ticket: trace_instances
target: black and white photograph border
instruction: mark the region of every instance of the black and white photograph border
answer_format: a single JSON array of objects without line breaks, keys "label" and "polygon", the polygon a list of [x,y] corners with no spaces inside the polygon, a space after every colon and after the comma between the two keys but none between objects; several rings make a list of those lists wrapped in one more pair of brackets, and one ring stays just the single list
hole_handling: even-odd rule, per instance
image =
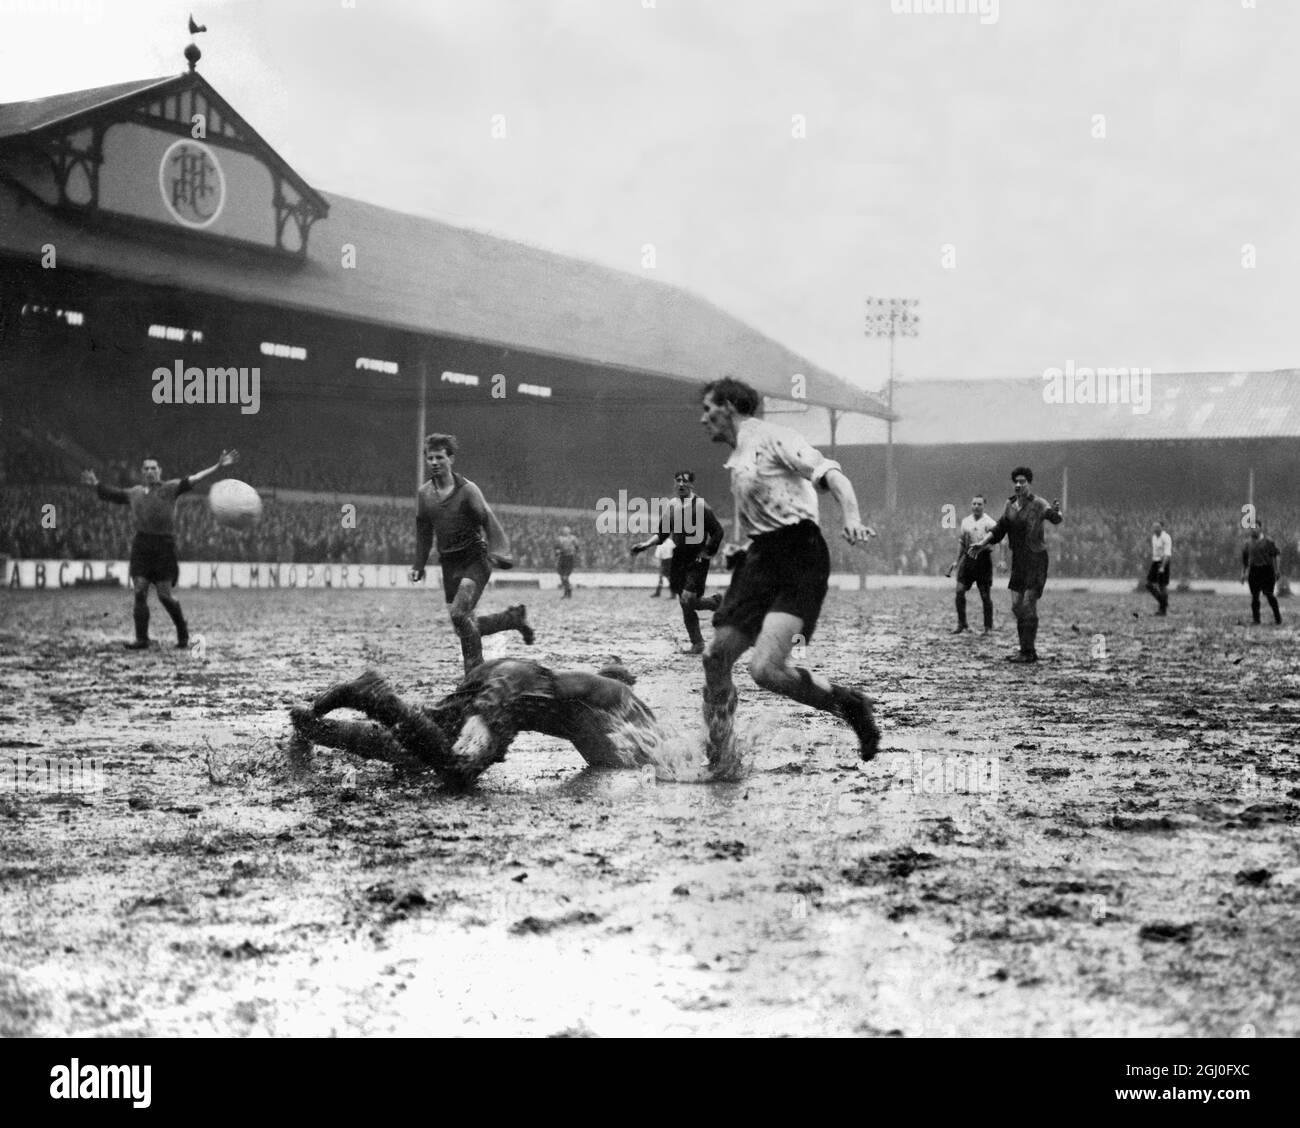
[{"label": "black and white photograph border", "polygon": [[0,0],[0,1033],[7,1037],[453,1037],[1294,1038],[1300,1031],[1295,922],[1300,901],[1300,678],[1292,584],[1300,554],[1300,342],[1295,335],[1300,7],[1260,0],[263,0]]}]

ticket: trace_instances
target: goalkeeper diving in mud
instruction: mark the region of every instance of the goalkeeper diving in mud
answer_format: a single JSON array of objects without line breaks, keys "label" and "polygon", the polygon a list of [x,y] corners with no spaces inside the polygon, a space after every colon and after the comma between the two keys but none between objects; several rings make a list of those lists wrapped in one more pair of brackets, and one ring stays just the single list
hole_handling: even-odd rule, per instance
[{"label": "goalkeeper diving in mud", "polygon": [[[590,767],[637,767],[651,764],[664,736],[652,711],[630,690],[634,677],[620,665],[604,666],[599,673],[552,670],[535,661],[505,657],[476,666],[446,697],[429,707],[409,706],[374,670],[325,690],[312,704],[293,707],[291,717],[299,750],[317,745],[344,750],[365,758],[382,760],[409,772],[432,770],[455,786],[466,787],[492,764],[501,761],[518,731],[533,731],[570,741]],[[368,721],[343,721],[326,716],[340,707],[364,712]]]}]

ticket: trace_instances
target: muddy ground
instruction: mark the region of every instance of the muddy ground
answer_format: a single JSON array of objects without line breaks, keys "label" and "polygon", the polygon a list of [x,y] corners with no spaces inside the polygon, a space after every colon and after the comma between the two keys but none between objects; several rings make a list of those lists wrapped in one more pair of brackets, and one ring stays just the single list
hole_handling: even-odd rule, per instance
[{"label": "muddy ground", "polygon": [[[1293,1036],[1300,1032],[1300,841],[1300,672],[1293,607],[1283,628],[1250,628],[1245,598],[1183,596],[1161,620],[1148,597],[1074,593],[1060,585],[1045,597],[1038,667],[1008,666],[1014,631],[1000,589],[996,635],[951,637],[951,600],[924,591],[833,593],[809,662],[875,692],[886,734],[883,756],[863,767],[847,729],[759,692],[741,669],[740,726],[753,769],[739,784],[666,784],[643,772],[589,771],[570,747],[529,734],[466,795],[447,794],[436,781],[397,781],[388,767],[318,750],[304,775],[287,758],[288,706],[371,664],[408,696],[435,695],[453,684],[460,658],[430,592],[185,592],[183,602],[207,652],[125,653],[130,596],[114,591],[0,594],[0,756],[102,756],[105,790],[87,794],[0,790],[0,1033],[8,1035],[1114,1035]],[[699,738],[700,661],[675,653],[684,640],[675,604],[636,593],[580,591],[572,602],[535,590],[527,595],[539,638],[529,653],[553,665],[591,667],[613,653],[636,672],[639,694],[691,744]],[[503,637],[487,641],[488,658],[524,648]],[[485,610],[519,598],[490,592]],[[154,635],[170,626],[155,604]]]}]

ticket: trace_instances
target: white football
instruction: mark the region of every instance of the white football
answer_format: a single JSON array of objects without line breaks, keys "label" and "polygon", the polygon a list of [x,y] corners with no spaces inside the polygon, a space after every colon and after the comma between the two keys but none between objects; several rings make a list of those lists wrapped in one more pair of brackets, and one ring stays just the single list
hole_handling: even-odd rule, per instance
[{"label": "white football", "polygon": [[250,529],[258,523],[262,514],[262,502],[257,490],[240,480],[226,479],[212,485],[208,497],[209,507],[216,521],[223,526],[240,530]]}]

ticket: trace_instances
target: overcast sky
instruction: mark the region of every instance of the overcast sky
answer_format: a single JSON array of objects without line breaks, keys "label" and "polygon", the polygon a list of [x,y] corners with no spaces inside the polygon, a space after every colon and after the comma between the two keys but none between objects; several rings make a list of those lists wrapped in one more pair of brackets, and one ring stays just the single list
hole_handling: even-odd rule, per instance
[{"label": "overcast sky", "polygon": [[[1202,371],[1300,367],[1300,3],[1287,0],[1133,0],[984,0],[982,13],[906,13],[927,0],[525,0],[226,0],[193,0],[204,57],[198,69],[316,189],[475,227],[639,273],[645,243],[655,246],[654,277],[690,288],[814,361],[870,389],[884,383],[888,344],[862,336],[866,295],[919,298],[922,334],[897,348],[902,379],[1034,376],[1066,364]],[[0,103],[180,71],[191,0],[0,0]],[[494,115],[504,115],[505,138],[492,137]]]}]

